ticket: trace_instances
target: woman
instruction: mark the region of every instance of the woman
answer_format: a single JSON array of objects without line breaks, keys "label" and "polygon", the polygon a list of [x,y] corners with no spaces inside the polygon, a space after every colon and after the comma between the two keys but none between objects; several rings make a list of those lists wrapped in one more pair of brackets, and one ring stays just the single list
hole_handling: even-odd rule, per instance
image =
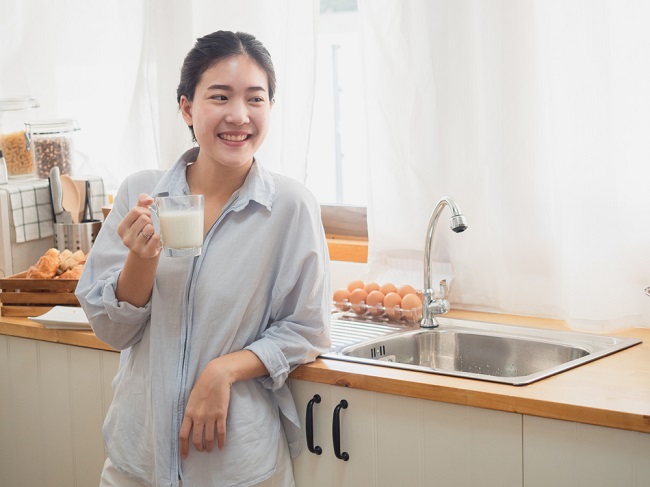
[{"label": "woman", "polygon": [[[268,51],[252,35],[220,31],[199,39],[184,61],[177,95],[180,111],[197,144],[166,171],[144,171],[128,177],[119,190],[113,208],[96,241],[76,291],[97,336],[123,353],[114,383],[114,398],[103,427],[109,457],[104,467],[101,485],[211,486],[294,485],[290,457],[296,455],[299,442],[299,418],[285,379],[298,364],[309,362],[329,348],[329,282],[328,255],[317,202],[301,184],[263,169],[254,156],[266,137],[275,87],[274,69]],[[204,194],[205,208],[205,235],[201,256],[176,259],[162,255],[158,224],[148,208],[156,195]]]}]

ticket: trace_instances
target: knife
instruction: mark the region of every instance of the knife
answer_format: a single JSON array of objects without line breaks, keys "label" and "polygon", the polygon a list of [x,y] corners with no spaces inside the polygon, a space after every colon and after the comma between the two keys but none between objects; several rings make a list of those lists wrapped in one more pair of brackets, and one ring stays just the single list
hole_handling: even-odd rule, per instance
[{"label": "knife", "polygon": [[95,222],[94,218],[91,201],[92,196],[91,191],[90,181],[86,179],[85,184],[85,202],[83,218],[82,223]]},{"label": "knife", "polygon": [[54,223],[67,223],[72,224],[72,218],[70,212],[64,210],[62,203],[63,196],[62,191],[62,187],[60,177],[60,170],[58,166],[53,166],[50,172],[50,180],[52,196],[52,202],[54,210]]}]

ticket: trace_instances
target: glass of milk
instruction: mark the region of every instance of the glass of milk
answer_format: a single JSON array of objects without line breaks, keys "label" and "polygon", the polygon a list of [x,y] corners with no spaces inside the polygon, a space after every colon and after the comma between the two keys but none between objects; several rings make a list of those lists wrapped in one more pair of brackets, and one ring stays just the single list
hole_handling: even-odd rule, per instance
[{"label": "glass of milk", "polygon": [[156,197],[153,209],[157,214],[160,224],[160,231],[164,254],[171,257],[178,257],[197,256],[201,254],[204,228],[204,202],[203,195],[184,195],[178,196]]}]

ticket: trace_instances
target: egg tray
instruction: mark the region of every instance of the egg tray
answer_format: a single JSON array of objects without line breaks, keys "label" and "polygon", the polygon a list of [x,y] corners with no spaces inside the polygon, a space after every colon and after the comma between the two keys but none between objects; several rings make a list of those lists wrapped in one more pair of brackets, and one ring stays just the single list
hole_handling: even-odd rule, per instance
[{"label": "egg tray", "polygon": [[378,321],[387,323],[402,324],[406,323],[410,324],[419,323],[422,317],[422,306],[406,310],[400,307],[396,307],[392,308],[390,317],[385,307],[380,305],[370,306],[363,302],[353,305],[356,309],[352,310],[353,306],[348,300],[341,302],[334,301],[333,304],[337,311],[342,313],[341,318],[361,320],[366,320],[376,322]]}]

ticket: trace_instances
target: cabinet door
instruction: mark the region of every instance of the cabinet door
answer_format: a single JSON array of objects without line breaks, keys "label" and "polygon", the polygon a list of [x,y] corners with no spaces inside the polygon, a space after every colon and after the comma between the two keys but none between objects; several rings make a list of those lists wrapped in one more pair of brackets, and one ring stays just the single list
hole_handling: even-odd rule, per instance
[{"label": "cabinet door", "polygon": [[[329,487],[333,485],[331,477],[332,462],[331,453],[332,449],[331,424],[327,420],[331,413],[332,409],[327,386],[316,383],[292,380],[291,387],[301,421],[301,447],[299,456],[293,460],[294,475],[296,482],[296,486]],[[313,403],[312,407],[313,423],[313,444],[321,450],[320,454],[311,453],[308,449],[306,434],[306,415],[308,404],[315,396],[321,400],[317,403]]]},{"label": "cabinet door", "polygon": [[333,425],[333,411],[342,401],[346,401],[348,408],[340,410],[340,451],[346,453],[350,458],[346,461],[336,458],[334,454],[334,445],[331,449],[333,486],[354,487],[377,485],[376,478],[377,470],[375,445],[376,447],[376,422],[375,393],[344,387],[330,386],[330,396],[332,406],[328,421],[330,425],[330,436]]},{"label": "cabinet door", "polygon": [[472,407],[377,393],[376,403],[377,413],[377,445],[378,485],[387,487],[396,485],[423,486],[452,486],[513,487],[522,485],[522,415]]},{"label": "cabinet door", "polygon": [[647,487],[650,483],[650,434],[557,420],[524,416],[524,479],[526,487],[539,487],[552,485],[556,487],[587,485],[591,487],[607,487],[616,485],[634,487]]},{"label": "cabinet door", "polygon": [[111,380],[118,367],[119,357],[117,353],[14,337],[0,336],[0,434],[0,484],[4,487],[24,485],[97,485],[105,458],[104,444],[101,429],[106,410],[112,398]]},{"label": "cabinet door", "polygon": [[[294,474],[297,486],[324,487],[352,487],[376,485],[374,478],[376,469],[374,464],[375,456],[374,448],[375,440],[374,431],[373,394],[359,390],[322,384],[293,380],[291,386],[301,420],[302,430],[301,453],[294,461]],[[317,395],[320,399],[320,403],[313,403],[313,434],[314,446],[319,446],[322,451],[320,455],[308,451],[306,435],[306,420],[308,403]],[[346,401],[347,408],[339,407],[340,443],[340,454],[347,453],[348,461],[337,458],[334,452],[333,427],[334,411],[341,401]]]}]

